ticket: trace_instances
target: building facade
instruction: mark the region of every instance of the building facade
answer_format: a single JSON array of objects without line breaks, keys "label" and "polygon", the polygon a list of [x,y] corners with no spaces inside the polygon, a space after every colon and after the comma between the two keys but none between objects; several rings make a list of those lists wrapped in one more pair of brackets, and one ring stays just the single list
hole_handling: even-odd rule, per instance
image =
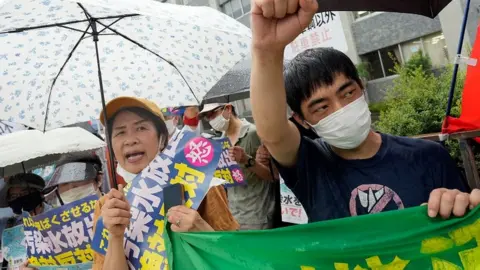
[{"label": "building facade", "polygon": [[[452,62],[456,54],[464,12],[466,0],[453,0],[434,20],[423,16],[409,14],[377,12],[339,12],[348,49],[346,53],[355,64],[368,63],[370,76],[367,88],[369,96],[371,102],[382,101],[386,89],[395,76],[393,72],[394,62],[405,63],[416,52],[421,50],[430,56],[433,66],[438,68]],[[201,6],[209,6],[219,10],[250,27],[250,18],[251,0],[167,0],[173,3],[180,4]],[[480,12],[480,0],[471,0],[471,4],[466,34],[464,40],[463,55],[469,51],[475,38]]]}]

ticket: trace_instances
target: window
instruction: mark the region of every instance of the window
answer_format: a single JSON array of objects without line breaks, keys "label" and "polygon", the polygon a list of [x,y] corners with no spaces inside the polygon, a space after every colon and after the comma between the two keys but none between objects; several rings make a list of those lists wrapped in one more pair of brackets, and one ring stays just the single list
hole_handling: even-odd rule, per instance
[{"label": "window", "polygon": [[370,73],[372,79],[376,79],[392,75],[394,74],[393,68],[395,67],[395,63],[403,64],[409,60],[412,56],[412,55],[421,50],[431,57],[432,66],[437,68],[444,66],[449,63],[448,51],[443,33],[439,32],[425,36],[421,38],[413,40],[369,53],[361,56],[362,61],[369,63],[371,68]]},{"label": "window", "polygon": [[221,8],[224,13],[234,18],[239,18],[250,12],[251,5],[250,4],[250,0],[226,0],[228,1],[224,1],[221,5]]},{"label": "window", "polygon": [[370,71],[370,77],[371,79],[375,79],[384,77],[383,69],[382,68],[382,64],[380,61],[379,54],[378,56],[378,51],[375,51],[370,53],[366,54],[361,57],[363,62],[369,63]]},{"label": "window", "polygon": [[423,38],[424,47],[426,52],[430,56],[433,67],[441,67],[446,65],[449,63],[448,52],[445,39],[443,33],[435,33],[437,34],[430,35]]},{"label": "window", "polygon": [[367,16],[368,15],[374,13],[370,11],[358,11],[353,13],[354,14],[354,18],[356,19]]},{"label": "window", "polygon": [[401,56],[399,47],[400,46],[397,45],[386,48],[380,50],[381,60],[383,65],[384,73],[385,71],[385,76],[390,76],[395,74],[395,70],[394,69],[396,64],[402,64]]},{"label": "window", "polygon": [[401,44],[402,52],[404,60],[404,61],[408,61],[411,57],[412,55],[421,50],[424,51],[422,41],[421,39],[417,39],[415,40],[411,41]]}]

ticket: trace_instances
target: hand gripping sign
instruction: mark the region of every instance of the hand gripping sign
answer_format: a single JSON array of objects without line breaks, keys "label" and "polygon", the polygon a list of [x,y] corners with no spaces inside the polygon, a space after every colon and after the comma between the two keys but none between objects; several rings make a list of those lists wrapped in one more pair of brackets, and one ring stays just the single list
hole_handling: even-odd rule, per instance
[{"label": "hand gripping sign", "polygon": [[245,185],[246,183],[243,173],[238,163],[230,158],[228,151],[232,146],[231,141],[227,138],[223,138],[215,140],[222,145],[222,151],[220,159],[218,163],[217,169],[215,170],[214,177],[225,180],[227,183],[223,185],[228,188],[229,187],[240,185]]}]

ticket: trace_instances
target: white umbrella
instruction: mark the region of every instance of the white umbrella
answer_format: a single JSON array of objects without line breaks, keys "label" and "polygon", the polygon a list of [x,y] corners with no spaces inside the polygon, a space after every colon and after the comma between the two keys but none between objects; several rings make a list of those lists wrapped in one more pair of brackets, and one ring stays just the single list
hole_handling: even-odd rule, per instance
[{"label": "white umbrella", "polygon": [[28,128],[25,126],[20,124],[9,122],[4,120],[0,120],[0,136],[7,134],[8,134],[21,130],[25,130]]},{"label": "white umbrella", "polygon": [[20,131],[2,136],[0,136],[0,173],[0,177],[9,176],[22,172],[30,171],[30,170],[50,164],[60,158],[61,154],[75,152],[87,151],[97,149],[105,146],[105,143],[93,134],[79,127],[70,127],[68,128],[61,128],[45,132],[46,133],[36,130],[28,130]]},{"label": "white umbrella", "polygon": [[118,96],[135,96],[150,99],[162,107],[169,107],[185,105],[198,105],[206,93],[228,70],[249,53],[251,31],[239,22],[213,9],[205,7],[194,7],[166,4],[151,0],[85,0],[81,1],[55,0],[0,0],[0,118],[19,123],[41,130],[48,130],[66,125],[98,118],[103,103]]}]

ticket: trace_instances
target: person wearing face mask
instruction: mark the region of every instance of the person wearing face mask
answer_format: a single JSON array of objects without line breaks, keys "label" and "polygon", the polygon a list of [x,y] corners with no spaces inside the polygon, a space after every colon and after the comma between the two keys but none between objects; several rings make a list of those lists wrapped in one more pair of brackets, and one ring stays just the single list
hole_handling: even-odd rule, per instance
[{"label": "person wearing face mask", "polygon": [[211,104],[205,104],[200,115],[208,121],[212,128],[219,132],[223,132],[224,136],[228,137],[234,146],[229,151],[231,158],[241,165],[247,185],[228,188],[227,192],[230,210],[240,225],[240,230],[249,230],[270,229],[273,225],[273,218],[275,207],[275,188],[270,170],[266,165],[256,161],[256,153],[261,144],[260,140],[256,132],[255,126],[244,119],[239,118],[232,104],[216,103]]},{"label": "person wearing face mask", "polygon": [[185,108],[183,116],[183,121],[184,125],[183,130],[192,131],[197,131],[199,124],[199,110],[198,106],[189,106]]},{"label": "person wearing face mask", "polygon": [[165,123],[168,131],[168,138],[169,140],[174,137],[180,133],[180,131],[177,127],[179,119],[179,117],[175,111],[171,108],[167,108],[167,109],[162,110],[163,115],[165,119]]},{"label": "person wearing face mask", "polygon": [[[53,207],[46,203],[42,192],[45,186],[45,183],[42,177],[32,173],[21,173],[16,175],[6,178],[4,187],[6,190],[6,196],[0,199],[0,207],[4,207],[9,206],[12,210],[15,216],[7,221],[7,228],[23,225],[23,217],[30,215],[31,216],[35,216],[48,211]],[[35,270],[37,269],[28,267],[28,261],[25,261],[19,269],[26,270]],[[8,269],[8,262],[4,260],[3,265]],[[4,194],[4,191],[0,191],[0,194]]]},{"label": "person wearing face mask", "polygon": [[58,207],[82,199],[91,195],[96,195],[100,198],[102,196],[101,187],[103,174],[102,169],[102,164],[99,158],[94,153],[86,152],[80,152],[78,153],[72,153],[63,155],[58,162],[54,173],[45,190],[52,190],[47,197],[47,201],[54,207]]},{"label": "person wearing face mask", "polygon": [[[129,186],[135,180],[136,175],[146,168],[158,154],[166,147],[168,140],[168,131],[160,108],[154,103],[146,99],[130,97],[119,97],[112,100],[106,105],[107,123],[103,120],[103,111],[100,115],[101,122],[112,132],[109,134],[115,158],[120,168],[118,172]],[[125,230],[130,223],[130,205],[123,192],[123,186],[119,184],[118,189],[113,189],[96,203],[94,217],[94,231],[99,217],[101,216],[105,227],[109,232],[109,245],[105,256],[95,252],[93,270],[102,269],[128,269],[123,242]],[[238,224],[229,211],[225,192],[222,186],[217,186],[210,188],[197,211],[183,206],[176,206],[169,209],[167,213],[168,220],[171,224],[171,230],[177,232],[204,231],[229,231],[238,229]]]},{"label": "person wearing face mask", "polygon": [[[252,112],[259,134],[275,161],[282,177],[304,207],[310,222],[367,214],[416,206],[426,203],[429,217],[461,216],[480,203],[480,190],[476,189],[470,192],[464,184],[455,163],[441,145],[434,142],[377,133],[372,130],[370,112],[364,94],[364,88],[354,64],[345,54],[332,48],[318,48],[306,50],[295,57],[284,70],[283,66],[284,48],[308,26],[319,5],[317,1],[300,1],[294,4],[287,0],[270,1],[264,0],[254,0],[252,4],[252,51],[251,94]],[[295,114],[295,120],[309,127],[322,138],[311,139],[301,135],[298,129],[284,117],[288,104]]]},{"label": "person wearing face mask", "polygon": [[[44,180],[38,175],[31,173],[20,173],[5,179],[6,183],[3,187],[6,191],[6,196],[0,199],[0,207],[10,207],[15,215],[14,219],[8,221],[10,227],[22,224],[23,213],[27,213],[31,216],[37,215],[52,209],[50,205],[46,203],[42,192],[45,186]],[[0,194],[4,194],[4,191],[0,191]]]}]

